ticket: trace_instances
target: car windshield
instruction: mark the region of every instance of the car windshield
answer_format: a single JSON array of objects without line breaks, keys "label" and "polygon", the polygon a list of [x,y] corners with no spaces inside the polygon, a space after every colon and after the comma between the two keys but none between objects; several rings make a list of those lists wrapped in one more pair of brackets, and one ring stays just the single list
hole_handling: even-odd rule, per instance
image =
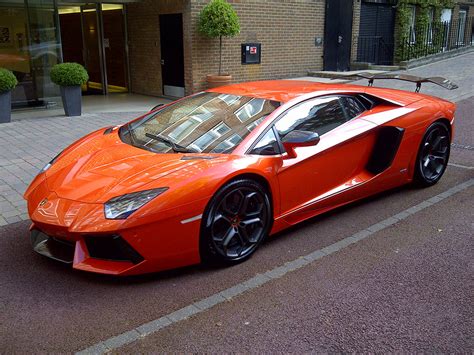
[{"label": "car windshield", "polygon": [[230,153],[262,120],[279,106],[278,102],[265,99],[234,95],[204,92],[179,101],[148,115],[137,121],[122,127],[120,134],[123,141],[132,145],[159,153],[187,152],[208,153]]}]

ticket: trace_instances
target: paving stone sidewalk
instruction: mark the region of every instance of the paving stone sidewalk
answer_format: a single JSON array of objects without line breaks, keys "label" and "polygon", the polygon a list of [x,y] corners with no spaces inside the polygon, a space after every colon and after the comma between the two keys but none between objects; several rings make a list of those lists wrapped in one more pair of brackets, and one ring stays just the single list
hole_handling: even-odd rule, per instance
[{"label": "paving stone sidewalk", "polygon": [[0,125],[0,226],[28,219],[26,204],[22,196],[28,185],[44,165],[66,147],[76,140],[90,132],[100,128],[126,122],[142,114],[142,112],[134,112],[130,113],[118,113],[84,114],[80,117],[58,117],[25,119]]},{"label": "paving stone sidewalk", "polygon": [[[145,112],[83,114],[81,117],[72,118],[64,117],[52,117],[24,119],[0,125],[0,226],[28,219],[26,204],[22,196],[27,186],[42,167],[68,145],[86,134],[99,128],[126,122]],[[423,85],[421,92],[454,101],[458,101],[474,95],[474,51],[463,55],[409,70],[409,74],[428,76],[443,76],[450,79],[459,85],[459,89],[451,91],[446,90],[433,85]],[[412,91],[414,87],[413,83],[409,83],[393,81],[377,81],[375,86],[381,86],[397,88]],[[366,81],[356,81],[357,84],[366,85]]]},{"label": "paving stone sidewalk", "polygon": [[[448,79],[457,84],[460,88],[453,90],[448,90],[433,84],[426,83],[422,85],[420,93],[435,96],[451,101],[456,102],[474,96],[474,50],[465,54],[453,58],[449,58],[438,62],[432,63],[405,71],[397,71],[397,73],[404,73],[424,77],[433,77],[440,76]],[[414,91],[416,85],[414,83],[394,80],[374,80],[374,86],[392,88],[410,91]],[[353,82],[354,84],[363,85],[367,85],[366,79]]]}]

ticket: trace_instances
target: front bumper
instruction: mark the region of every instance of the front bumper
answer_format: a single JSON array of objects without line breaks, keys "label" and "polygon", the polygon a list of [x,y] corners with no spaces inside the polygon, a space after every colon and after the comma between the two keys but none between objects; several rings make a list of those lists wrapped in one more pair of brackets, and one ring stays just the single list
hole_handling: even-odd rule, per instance
[{"label": "front bumper", "polygon": [[42,255],[58,261],[62,262],[66,264],[72,264],[74,257],[75,243],[68,241],[50,237],[39,230],[35,229],[30,232],[31,243],[35,252]]},{"label": "front bumper", "polygon": [[60,262],[71,265],[76,269],[98,273],[118,275],[134,274],[142,268],[140,264],[146,264],[145,259],[122,238],[118,235],[90,236],[84,236],[75,241],[49,235],[37,229],[34,225],[30,232],[30,237],[33,250],[39,254]]},{"label": "front bumper", "polygon": [[155,213],[147,211],[138,211],[126,220],[109,220],[105,218],[102,204],[86,203],[64,199],[48,189],[46,184],[40,182],[27,196],[29,214],[33,223],[30,229],[33,248],[39,254],[71,265],[75,269],[98,273],[116,275],[130,275],[154,272],[200,263],[199,244],[200,219],[189,218],[200,214],[205,207],[206,201],[194,201],[190,204]]},{"label": "front bumper", "polygon": [[[67,264],[72,264],[75,259],[78,260],[80,255],[87,255],[91,258],[117,262],[123,262],[123,266],[128,266],[130,262],[135,265],[140,263],[145,260],[141,255],[128,244],[123,238],[118,235],[100,236],[87,236],[83,238],[84,244],[79,241],[74,242],[68,240],[50,236],[37,229],[32,229],[30,236],[31,241],[34,251],[42,255]],[[83,248],[85,243],[86,249]],[[76,249],[78,250],[77,256]]]}]

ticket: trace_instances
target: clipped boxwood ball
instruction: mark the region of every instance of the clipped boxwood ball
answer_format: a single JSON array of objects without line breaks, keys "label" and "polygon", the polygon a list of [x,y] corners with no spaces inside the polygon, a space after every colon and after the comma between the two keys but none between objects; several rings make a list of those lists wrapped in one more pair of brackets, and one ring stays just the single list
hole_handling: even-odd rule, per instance
[{"label": "clipped boxwood ball", "polygon": [[226,37],[230,37],[235,36],[240,33],[240,25],[238,16],[232,6],[225,0],[211,0],[211,2],[204,7],[200,13],[198,27],[201,33],[211,38],[223,36]]},{"label": "clipped boxwood ball", "polygon": [[62,86],[76,86],[81,85],[87,82],[89,78],[88,74],[85,68],[81,65],[77,63],[61,63],[53,66],[50,73],[51,79],[55,84]]},{"label": "clipped boxwood ball", "polygon": [[3,93],[8,92],[14,89],[18,83],[18,82],[14,74],[9,70],[2,68],[0,68],[0,93]]}]

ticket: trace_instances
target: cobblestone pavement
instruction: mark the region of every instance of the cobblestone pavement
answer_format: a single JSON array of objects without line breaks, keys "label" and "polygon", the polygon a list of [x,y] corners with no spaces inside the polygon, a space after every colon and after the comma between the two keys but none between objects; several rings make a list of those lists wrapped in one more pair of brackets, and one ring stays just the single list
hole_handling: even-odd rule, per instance
[{"label": "cobblestone pavement", "polygon": [[119,113],[85,114],[78,118],[61,117],[24,119],[16,122],[1,124],[0,129],[0,226],[28,219],[26,204],[22,196],[28,185],[43,166],[63,149],[76,140],[90,132],[103,127],[126,122],[138,116],[143,113],[137,112],[133,113]]},{"label": "cobblestone pavement", "polygon": [[[27,186],[42,167],[59,152],[74,141],[88,133],[102,127],[122,123],[140,115],[140,112],[120,113],[85,114],[79,118],[53,117],[24,119],[0,125],[0,226],[28,219],[26,204],[22,196]],[[471,96],[474,91],[474,51],[463,55],[407,71],[411,74],[425,76],[443,76],[450,79],[459,85],[459,89],[450,91],[428,84],[422,86],[421,92],[454,101],[458,101]],[[415,88],[413,83],[390,81],[377,81],[375,86],[381,86],[397,88],[411,91]],[[361,80],[354,83],[364,85],[366,81]]]}]

